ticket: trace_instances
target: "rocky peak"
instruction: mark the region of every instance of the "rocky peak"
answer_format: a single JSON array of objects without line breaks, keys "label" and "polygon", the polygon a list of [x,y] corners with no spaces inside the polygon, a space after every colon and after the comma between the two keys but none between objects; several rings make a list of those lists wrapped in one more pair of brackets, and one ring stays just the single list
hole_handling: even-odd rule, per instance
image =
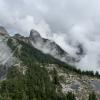
[{"label": "rocky peak", "polygon": [[39,44],[37,43],[42,43],[43,41],[43,40],[39,32],[33,29],[30,31],[30,37],[29,37],[33,42]]},{"label": "rocky peak", "polygon": [[61,60],[65,62],[69,62],[67,61],[73,62],[75,59],[65,51],[57,44],[53,41],[48,39],[42,38],[39,32],[35,30],[32,29],[30,32],[30,37],[29,38],[32,45],[36,48],[37,48],[43,52],[51,55],[56,58]]},{"label": "rocky peak", "polygon": [[30,37],[33,38],[41,38],[41,37],[38,31],[34,30],[33,28],[30,32]]},{"label": "rocky peak", "polygon": [[0,26],[0,35],[8,35],[8,33],[6,29],[4,27]]}]

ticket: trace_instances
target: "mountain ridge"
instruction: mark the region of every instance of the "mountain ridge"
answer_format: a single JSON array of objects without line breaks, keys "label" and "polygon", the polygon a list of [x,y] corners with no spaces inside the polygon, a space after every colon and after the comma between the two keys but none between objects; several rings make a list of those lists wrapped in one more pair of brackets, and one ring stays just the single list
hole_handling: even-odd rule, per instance
[{"label": "mountain ridge", "polygon": [[72,63],[76,61],[77,61],[77,59],[73,57],[65,51],[57,44],[53,41],[48,39],[42,38],[40,34],[40,33],[35,30],[31,30],[30,35],[29,37],[31,41],[30,41],[33,46],[34,46],[45,53],[47,53],[58,59],[68,63],[72,62],[70,63]]},{"label": "mountain ridge", "polygon": [[[97,89],[97,85],[96,87],[95,82],[100,83],[100,76],[98,72],[94,73],[93,71],[82,71],[60,60],[55,58],[55,57],[48,53],[45,53],[37,48],[37,47],[31,44],[31,40],[32,42],[34,38],[33,36],[32,40],[29,38],[31,37],[26,37],[19,35],[21,34],[16,34],[15,36],[11,36],[9,37],[3,36],[3,40],[5,40],[5,43],[8,45],[2,44],[5,46],[7,46],[6,51],[8,47],[11,52],[12,58],[13,56],[15,60],[11,62],[13,62],[13,64],[11,64],[9,68],[7,64],[3,65],[0,65],[0,91],[0,99],[3,100],[35,100],[62,100],[77,100],[77,98],[80,100],[88,100],[89,96],[92,92],[93,91],[95,91],[97,99],[100,95],[100,89],[96,90]],[[44,43],[48,42],[52,43],[52,41],[46,40],[42,38],[38,35],[41,40]],[[7,59],[8,64],[10,63],[9,60],[11,59],[10,57],[8,61]],[[38,39],[35,38],[37,43],[38,41]],[[53,43],[53,45],[57,45],[54,42]],[[5,60],[7,57],[8,56],[5,56]],[[38,33],[34,34],[37,35],[37,34]],[[4,41],[2,41],[3,42],[4,44]]]}]

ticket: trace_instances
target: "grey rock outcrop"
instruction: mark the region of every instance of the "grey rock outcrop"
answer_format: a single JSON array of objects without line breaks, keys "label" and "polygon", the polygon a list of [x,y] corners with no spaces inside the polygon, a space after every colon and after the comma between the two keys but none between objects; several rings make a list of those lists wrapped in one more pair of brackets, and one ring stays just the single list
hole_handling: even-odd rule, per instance
[{"label": "grey rock outcrop", "polygon": [[70,55],[65,51],[58,45],[53,41],[52,41],[48,39],[42,38],[39,32],[35,30],[32,29],[30,32],[30,34],[29,39],[32,45],[43,52],[49,54],[58,59],[60,59],[60,60],[65,62],[74,63],[76,59]]}]

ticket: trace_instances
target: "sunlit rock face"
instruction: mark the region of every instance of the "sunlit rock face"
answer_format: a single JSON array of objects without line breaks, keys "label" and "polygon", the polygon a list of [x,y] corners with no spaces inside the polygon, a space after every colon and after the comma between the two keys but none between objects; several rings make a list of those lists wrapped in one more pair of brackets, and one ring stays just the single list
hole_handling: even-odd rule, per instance
[{"label": "sunlit rock face", "polygon": [[53,41],[46,39],[41,37],[40,33],[35,30],[32,29],[30,32],[30,37],[29,38],[32,45],[43,52],[51,55],[56,58],[61,60],[65,62],[74,63],[76,59],[75,58],[71,56],[66,52],[58,45]]}]

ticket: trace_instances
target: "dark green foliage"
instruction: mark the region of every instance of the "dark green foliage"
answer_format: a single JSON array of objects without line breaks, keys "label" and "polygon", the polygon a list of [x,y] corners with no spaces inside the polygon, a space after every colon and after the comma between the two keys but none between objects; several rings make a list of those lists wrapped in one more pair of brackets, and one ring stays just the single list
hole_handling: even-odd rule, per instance
[{"label": "dark green foliage", "polygon": [[0,93],[3,99],[4,97],[9,98],[11,99],[9,100],[22,100],[23,96],[24,86],[24,78],[22,74],[22,73],[19,72],[16,68],[17,67],[12,66],[8,71],[7,80],[3,81],[1,84]]},{"label": "dark green foliage", "polygon": [[30,65],[30,67],[27,71],[26,76],[26,81],[27,83],[26,84],[28,88],[27,93],[29,96],[29,100],[32,100],[30,99],[34,97],[37,98],[39,100],[48,100],[46,99],[52,100],[56,100],[57,94],[56,94],[54,86],[50,80],[47,72],[44,68],[39,67],[39,65],[35,65],[34,68]]},{"label": "dark green foliage", "polygon": [[100,75],[98,71],[96,71],[95,76],[99,78],[100,78]]},{"label": "dark green foliage", "polygon": [[2,77],[5,77],[7,72],[7,67],[3,65],[0,65],[0,79],[2,79]]},{"label": "dark green foliage", "polygon": [[56,85],[60,85],[57,73],[56,69],[54,68],[52,75],[53,79],[53,83]]},{"label": "dark green foliage", "polygon": [[92,92],[89,96],[89,100],[98,100],[96,96],[95,92]]},{"label": "dark green foliage", "polygon": [[66,96],[66,100],[76,100],[75,96],[72,92],[68,92]]},{"label": "dark green foliage", "polygon": [[13,42],[13,40],[12,39],[8,39],[7,43],[9,47],[13,50],[15,50],[16,46]]},{"label": "dark green foliage", "polygon": [[58,97],[55,91],[54,84],[50,81],[47,71],[43,68],[42,68],[37,64],[31,63],[28,68],[25,75],[24,75],[20,72],[14,66],[9,69],[7,80],[6,80],[1,83],[0,94],[2,98],[10,98],[12,100],[35,100],[33,99],[40,100],[57,100]]}]

